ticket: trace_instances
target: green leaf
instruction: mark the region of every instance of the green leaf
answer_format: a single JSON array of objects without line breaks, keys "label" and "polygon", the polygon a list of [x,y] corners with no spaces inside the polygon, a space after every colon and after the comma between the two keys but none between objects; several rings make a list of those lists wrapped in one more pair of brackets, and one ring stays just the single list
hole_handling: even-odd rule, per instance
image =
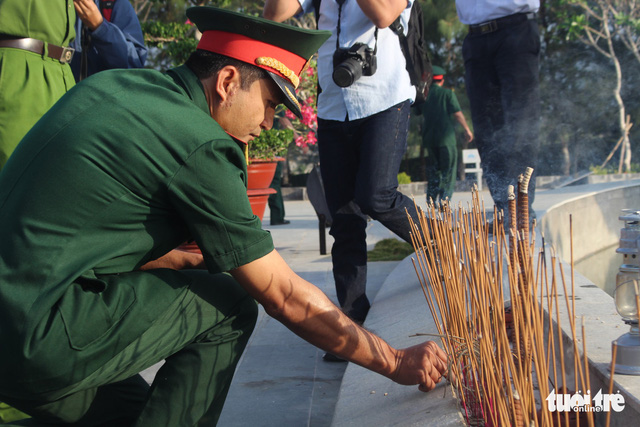
[{"label": "green leaf", "polygon": [[266,160],[284,156],[290,143],[292,142],[294,133],[292,129],[269,129],[261,132],[260,136],[249,143],[249,155],[250,159],[255,159]]}]

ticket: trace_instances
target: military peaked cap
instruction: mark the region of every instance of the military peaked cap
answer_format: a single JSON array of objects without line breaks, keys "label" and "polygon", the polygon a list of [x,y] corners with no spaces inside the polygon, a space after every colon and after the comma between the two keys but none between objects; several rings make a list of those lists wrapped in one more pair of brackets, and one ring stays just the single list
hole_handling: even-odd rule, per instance
[{"label": "military peaked cap", "polygon": [[282,92],[285,105],[300,118],[301,110],[295,91],[299,84],[301,74],[306,68],[312,56],[331,34],[329,31],[307,30],[276,22],[227,10],[211,7],[192,7],[187,10],[187,16],[203,34],[197,48],[227,56],[251,64],[266,70]]}]

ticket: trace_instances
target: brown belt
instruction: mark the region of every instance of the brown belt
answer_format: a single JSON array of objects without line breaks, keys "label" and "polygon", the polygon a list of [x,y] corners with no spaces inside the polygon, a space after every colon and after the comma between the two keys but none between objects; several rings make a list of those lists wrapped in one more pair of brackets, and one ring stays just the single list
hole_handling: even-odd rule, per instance
[{"label": "brown belt", "polygon": [[[36,53],[42,55],[45,53],[45,42],[31,38],[8,38],[5,36],[0,36],[0,48],[5,47],[21,49]],[[75,49],[68,47],[62,47],[47,43],[47,56],[63,63],[67,63],[71,62]]]}]

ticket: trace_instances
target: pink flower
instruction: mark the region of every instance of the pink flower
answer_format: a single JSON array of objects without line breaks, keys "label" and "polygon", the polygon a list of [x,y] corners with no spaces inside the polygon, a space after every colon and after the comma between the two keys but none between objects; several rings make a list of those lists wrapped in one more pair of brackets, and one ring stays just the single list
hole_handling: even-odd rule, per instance
[{"label": "pink flower", "polygon": [[312,106],[305,105],[301,108],[302,118],[302,123],[307,126],[309,127],[313,127],[317,121],[317,115],[314,110]]},{"label": "pink flower", "polygon": [[297,137],[296,136],[295,142],[296,146],[301,147],[307,146],[306,145],[304,139],[305,138],[301,135]]},{"label": "pink flower", "polygon": [[307,136],[306,141],[308,145],[315,145],[317,142],[317,140],[315,132],[311,131],[307,134]]},{"label": "pink flower", "polygon": [[289,118],[289,119],[293,120],[297,119],[297,115],[296,117],[295,114],[288,109],[287,109],[285,113],[285,117]]}]

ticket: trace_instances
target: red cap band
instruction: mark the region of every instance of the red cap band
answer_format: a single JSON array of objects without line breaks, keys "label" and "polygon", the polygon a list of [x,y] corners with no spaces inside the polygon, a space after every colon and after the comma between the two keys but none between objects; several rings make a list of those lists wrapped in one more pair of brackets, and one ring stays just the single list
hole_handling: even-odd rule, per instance
[{"label": "red cap band", "polygon": [[256,59],[260,57],[268,57],[275,58],[299,76],[308,60],[299,56],[285,49],[238,34],[214,30],[209,30],[204,32],[198,44],[197,48],[230,57],[259,67],[269,71],[273,72],[290,81],[291,79],[276,69],[266,66],[257,64]]},{"label": "red cap band", "polygon": [[431,78],[434,80],[441,80],[445,77],[442,75],[435,75]]}]

